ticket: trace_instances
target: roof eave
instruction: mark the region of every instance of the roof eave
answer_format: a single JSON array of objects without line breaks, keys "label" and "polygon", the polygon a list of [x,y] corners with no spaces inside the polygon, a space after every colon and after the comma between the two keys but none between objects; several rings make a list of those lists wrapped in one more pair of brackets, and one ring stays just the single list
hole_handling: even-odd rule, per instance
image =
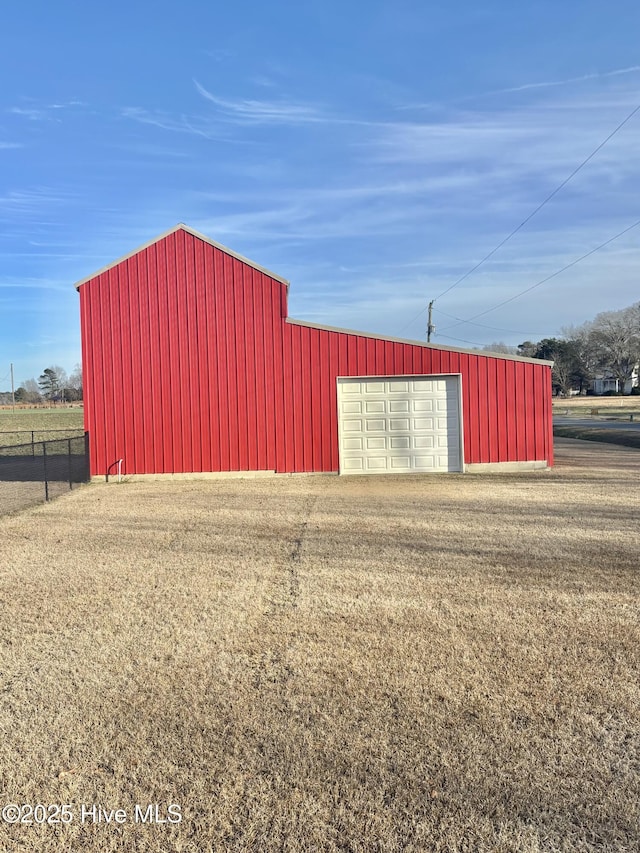
[{"label": "roof eave", "polygon": [[553,366],[553,361],[501,353],[495,353],[487,351],[460,348],[414,340],[382,335],[350,329],[308,322],[287,317],[286,322],[292,324],[320,330],[352,335],[379,340],[412,345],[435,350],[474,355],[535,364]]},{"label": "roof eave", "polygon": [[183,223],[178,224],[128,253],[115,260],[74,284],[76,291],[85,284],[164,239],[174,233],[183,231],[221,251],[239,261],[250,266],[258,271],[283,284],[289,289],[289,281],[225,246],[215,241]]}]

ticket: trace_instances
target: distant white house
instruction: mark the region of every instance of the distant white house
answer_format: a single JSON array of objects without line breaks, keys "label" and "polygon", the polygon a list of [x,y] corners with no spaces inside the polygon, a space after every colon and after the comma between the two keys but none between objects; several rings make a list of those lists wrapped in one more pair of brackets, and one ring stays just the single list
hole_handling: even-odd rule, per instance
[{"label": "distant white house", "polygon": [[623,389],[621,383],[618,379],[605,375],[592,379],[592,390],[595,395],[602,395],[608,392],[621,392],[625,394],[630,394],[632,389],[636,387],[640,384],[639,373],[640,375],[640,365],[637,364],[634,369],[631,378],[625,382]]}]

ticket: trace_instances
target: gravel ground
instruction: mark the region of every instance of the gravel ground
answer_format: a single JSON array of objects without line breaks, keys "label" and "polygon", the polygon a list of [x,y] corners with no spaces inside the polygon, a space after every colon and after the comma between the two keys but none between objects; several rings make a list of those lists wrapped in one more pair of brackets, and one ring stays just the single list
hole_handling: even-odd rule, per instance
[{"label": "gravel ground", "polygon": [[[0,804],[70,804],[65,812],[48,811],[52,823],[0,824],[2,851],[443,851],[636,851],[640,845],[640,632],[638,602],[640,451],[560,439],[556,469],[509,476],[309,477],[90,485],[39,508],[0,519]],[[181,822],[141,822],[148,804],[158,804],[158,817],[176,819],[179,805]]]}]

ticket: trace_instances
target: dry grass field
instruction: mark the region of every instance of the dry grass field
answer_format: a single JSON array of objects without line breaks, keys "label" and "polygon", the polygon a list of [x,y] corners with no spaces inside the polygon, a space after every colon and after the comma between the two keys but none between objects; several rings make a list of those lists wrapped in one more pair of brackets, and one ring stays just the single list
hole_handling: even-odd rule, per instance
[{"label": "dry grass field", "polygon": [[640,413],[640,396],[636,395],[626,396],[579,396],[567,398],[554,398],[552,406],[553,414],[568,414],[573,417],[590,416],[592,410],[596,410],[603,416],[612,415],[627,416],[631,413]]},{"label": "dry grass field", "polygon": [[[640,846],[640,620],[638,604],[640,489],[640,451],[562,440],[555,470],[508,476],[316,477],[90,485],[43,507],[0,519],[0,804],[71,804],[69,824],[0,825],[2,853],[78,851],[259,851],[448,852],[637,851]],[[135,823],[135,804],[180,804],[181,823]],[[94,822],[80,805],[126,810],[124,823]]]}]

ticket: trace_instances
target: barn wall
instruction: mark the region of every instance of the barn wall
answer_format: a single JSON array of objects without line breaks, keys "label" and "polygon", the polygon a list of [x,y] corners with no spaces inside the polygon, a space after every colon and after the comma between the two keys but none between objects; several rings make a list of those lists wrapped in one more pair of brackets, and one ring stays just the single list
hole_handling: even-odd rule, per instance
[{"label": "barn wall", "polygon": [[127,473],[273,470],[285,472],[338,471],[337,376],[462,373],[465,463],[548,460],[552,464],[550,368],[546,365],[417,346],[344,332],[323,330],[287,320],[286,285],[184,231],[177,230],[80,286],[85,396],[85,428],[90,432],[91,474],[102,474],[121,457]]},{"label": "barn wall", "polygon": [[372,338],[355,334],[318,330],[292,321],[285,323],[283,342],[285,359],[302,368],[292,369],[290,378],[285,377],[285,432],[287,438],[285,455],[277,457],[277,471],[338,471],[337,404],[337,376],[461,373],[462,377],[464,456],[467,464],[546,460],[552,465],[552,434],[550,426],[550,368],[546,365],[515,361],[486,356],[446,351]]},{"label": "barn wall", "polygon": [[280,440],[275,426],[283,420],[282,382],[275,383],[282,370],[282,327],[286,301],[286,285],[180,230],[80,286],[83,357],[85,368],[85,427],[90,433],[91,473],[102,474],[119,458],[124,458],[124,470],[130,473],[168,473],[198,471],[274,470]]}]

